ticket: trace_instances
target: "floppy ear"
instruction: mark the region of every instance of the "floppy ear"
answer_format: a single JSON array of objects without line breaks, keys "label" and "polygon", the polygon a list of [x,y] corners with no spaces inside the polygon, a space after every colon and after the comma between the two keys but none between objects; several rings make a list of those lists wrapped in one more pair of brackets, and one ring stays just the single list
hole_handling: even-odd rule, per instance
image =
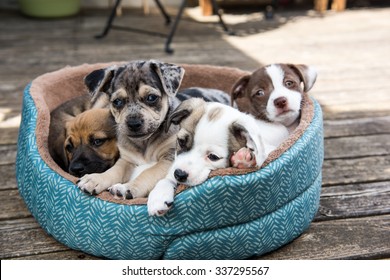
[{"label": "floppy ear", "polygon": [[[191,98],[184,101],[174,110],[172,114],[169,115],[165,124],[165,131],[167,132],[172,123],[176,125],[179,125],[182,121],[186,119],[191,115],[192,115],[190,121],[194,123],[198,122],[199,120],[203,115],[206,102],[201,98]],[[195,108],[197,110],[194,112]]]},{"label": "floppy ear", "polygon": [[300,64],[296,65],[292,64],[288,64],[288,68],[289,67],[298,74],[300,78],[304,85],[304,92],[308,92],[313,86],[316,80],[317,76],[317,71],[312,67],[310,67],[306,65]]},{"label": "floppy ear", "polygon": [[185,70],[181,67],[177,65],[159,62],[157,61],[151,61],[151,67],[157,74],[160,79],[161,82],[164,90],[169,96],[175,96],[178,90],[184,76]]},{"label": "floppy ear", "polygon": [[185,101],[184,101],[176,108],[172,114],[170,114],[165,124],[165,132],[168,132],[169,129],[172,123],[173,124],[177,125],[179,124],[192,113],[193,109],[193,108],[188,100],[187,100]]},{"label": "floppy ear", "polygon": [[87,87],[92,98],[92,104],[96,101],[99,96],[100,91],[101,92],[107,92],[111,84],[113,78],[118,67],[115,65],[107,68],[95,70],[89,74],[84,78],[84,83]]},{"label": "floppy ear", "polygon": [[233,86],[231,92],[231,106],[233,106],[234,102],[234,100],[243,96],[245,92],[245,90],[250,79],[251,75],[248,74],[240,78]]},{"label": "floppy ear", "polygon": [[255,132],[251,131],[246,128],[241,124],[238,122],[234,122],[230,127],[230,131],[239,143],[243,144],[254,152],[256,159],[256,163],[257,167],[261,166],[265,160],[267,156],[263,142],[260,135],[256,134]]}]

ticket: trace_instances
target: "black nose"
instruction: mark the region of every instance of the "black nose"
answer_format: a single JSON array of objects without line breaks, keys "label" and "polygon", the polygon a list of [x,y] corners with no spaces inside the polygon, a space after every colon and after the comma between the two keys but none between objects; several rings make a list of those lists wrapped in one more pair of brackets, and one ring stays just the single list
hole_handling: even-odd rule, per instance
[{"label": "black nose", "polygon": [[174,172],[174,176],[178,182],[185,182],[188,177],[189,174],[186,172],[180,169],[176,169]]},{"label": "black nose", "polygon": [[84,170],[85,172],[85,165],[82,163],[76,163],[78,162],[71,164],[69,167],[69,173],[74,176],[79,177],[85,174]]},{"label": "black nose", "polygon": [[142,128],[143,122],[143,120],[142,119],[134,118],[129,118],[127,121],[127,125],[130,130],[134,131],[138,131]]}]

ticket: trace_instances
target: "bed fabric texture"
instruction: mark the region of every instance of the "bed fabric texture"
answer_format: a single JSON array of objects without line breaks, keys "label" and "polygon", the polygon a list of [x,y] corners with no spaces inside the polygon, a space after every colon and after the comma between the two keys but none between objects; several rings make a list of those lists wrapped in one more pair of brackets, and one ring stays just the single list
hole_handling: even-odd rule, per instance
[{"label": "bed fabric texture", "polygon": [[[182,186],[178,188],[174,206],[165,217],[148,217],[145,198],[118,202],[105,193],[97,197],[86,195],[75,186],[75,178],[60,169],[48,155],[47,138],[50,119],[50,111],[63,102],[86,92],[83,83],[83,77],[93,70],[111,65],[111,63],[68,67],[40,76],[27,86],[24,92],[22,119],[19,134],[16,173],[19,190],[30,211],[42,227],[58,241],[72,248],[97,256],[114,259],[241,259],[270,252],[298,237],[310,224],[318,209],[321,184],[321,171],[323,160],[323,133],[321,108],[315,100],[305,95],[300,125],[287,141],[272,154],[260,170],[240,170],[229,168],[213,172],[208,180],[201,185],[189,188]],[[236,79],[247,72],[234,68],[200,65],[183,65],[186,71],[182,88],[193,86],[214,87],[228,92]]]}]

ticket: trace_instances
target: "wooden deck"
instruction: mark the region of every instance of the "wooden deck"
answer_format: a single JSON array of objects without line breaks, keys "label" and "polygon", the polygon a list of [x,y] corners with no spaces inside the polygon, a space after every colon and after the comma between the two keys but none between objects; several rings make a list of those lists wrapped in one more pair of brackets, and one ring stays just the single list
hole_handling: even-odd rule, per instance
[{"label": "wooden deck", "polygon": [[[293,242],[276,251],[259,258],[262,259],[379,259],[390,258],[390,60],[390,8],[348,10],[342,13],[326,13],[323,17],[308,11],[281,11],[273,21],[264,21],[261,14],[232,15],[227,14],[225,19],[239,36],[230,37],[223,34],[217,25],[207,22],[201,24],[189,19],[182,21],[173,43],[175,54],[171,56],[163,52],[164,39],[160,38],[114,30],[105,39],[98,41],[92,37],[101,31],[106,19],[106,13],[85,11],[79,17],[53,21],[27,19],[14,12],[0,12],[1,23],[0,28],[0,174],[2,181],[0,188],[0,259],[95,259],[95,257],[67,248],[45,233],[30,214],[18,193],[14,168],[19,118],[23,88],[38,75],[70,65],[89,63],[151,58],[176,63],[195,63],[237,67],[248,70],[252,70],[263,64],[278,62],[303,63],[316,66],[319,73],[318,80],[311,93],[321,104],[324,112],[325,142],[325,160],[323,168],[323,184],[319,212],[308,230]],[[160,15],[143,16],[140,12],[126,11],[117,23],[165,32]]]}]

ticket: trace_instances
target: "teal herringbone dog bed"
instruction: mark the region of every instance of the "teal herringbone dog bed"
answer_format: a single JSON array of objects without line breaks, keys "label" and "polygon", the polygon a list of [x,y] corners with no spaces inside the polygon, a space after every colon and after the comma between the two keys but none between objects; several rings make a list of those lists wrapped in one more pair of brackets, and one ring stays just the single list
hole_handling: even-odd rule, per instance
[{"label": "teal herringbone dog bed", "polygon": [[[198,186],[181,190],[176,196],[173,209],[165,217],[149,217],[145,201],[141,199],[119,204],[106,198],[108,194],[97,197],[86,195],[74,185],[76,179],[59,169],[49,155],[47,149],[47,138],[50,110],[70,98],[86,92],[83,86],[83,78],[89,71],[108,65],[97,64],[70,67],[38,77],[25,89],[22,118],[19,135],[16,167],[17,181],[20,193],[34,217],[46,231],[59,241],[74,249],[98,256],[114,259],[239,259],[262,254],[274,250],[296,238],[307,229],[318,209],[321,183],[321,170],[323,159],[323,142],[322,115],[319,103],[305,96],[301,122],[295,133],[273,154],[262,169],[244,174],[241,170],[227,169],[214,172],[209,180]],[[228,91],[236,79],[245,73],[237,69],[222,67],[194,65],[182,65],[187,70],[182,87],[194,86],[215,87]],[[215,77],[214,81],[208,81],[207,77]]]}]

